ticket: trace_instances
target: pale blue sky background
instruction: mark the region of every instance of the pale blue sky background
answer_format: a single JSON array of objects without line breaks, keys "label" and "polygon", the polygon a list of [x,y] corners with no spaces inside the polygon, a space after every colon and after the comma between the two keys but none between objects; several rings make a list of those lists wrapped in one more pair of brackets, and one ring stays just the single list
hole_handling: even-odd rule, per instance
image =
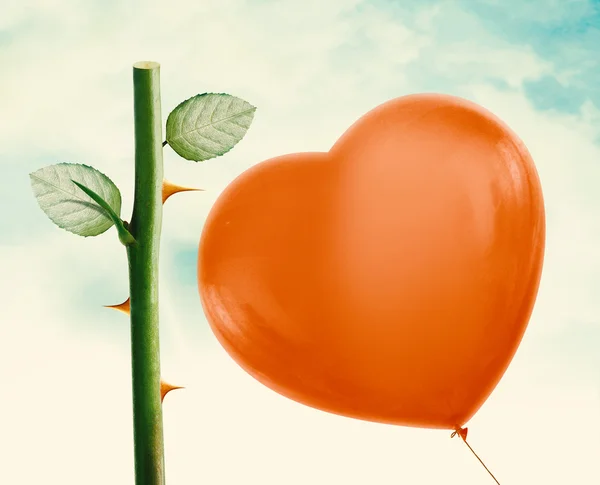
[{"label": "pale blue sky background", "polygon": [[436,91],[463,96],[493,111],[521,135],[536,161],[546,198],[548,226],[546,262],[537,306],[523,344],[500,386],[470,423],[470,441],[504,485],[600,484],[600,277],[600,196],[597,191],[600,174],[600,2],[588,0],[485,1],[297,0],[237,0],[100,2],[68,0],[4,0],[0,20],[0,219],[0,267],[3,271],[0,318],[1,436],[0,451],[3,480],[12,485],[53,482],[69,484],[132,483],[132,438],[128,324],[126,316],[101,307],[127,298],[126,257],[113,231],[86,240],[56,228],[42,213],[32,195],[28,173],[44,166],[63,161],[94,165],[122,188],[125,218],[131,213],[133,173],[132,64],[142,59],[161,62],[163,118],[182,100],[205,91],[229,92],[259,107],[247,137],[225,157],[199,164],[182,160],[166,148],[165,172],[168,179],[208,190],[174,197],[166,204],[161,260],[162,365],[165,378],[188,389],[171,393],[164,402],[167,475],[169,484],[384,484],[493,483],[463,444],[443,432],[378,425],[324,414],[284,399],[251,379],[228,358],[208,329],[199,300],[195,278],[198,239],[208,210],[222,189],[244,169],[264,159],[287,152],[327,150],[344,130],[366,111],[391,98],[415,92]]}]

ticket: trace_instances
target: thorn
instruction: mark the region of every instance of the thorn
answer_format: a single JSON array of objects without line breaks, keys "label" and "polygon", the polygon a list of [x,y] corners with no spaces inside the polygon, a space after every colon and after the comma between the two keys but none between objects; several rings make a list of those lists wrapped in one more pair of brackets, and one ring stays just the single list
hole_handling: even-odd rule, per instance
[{"label": "thorn", "polygon": [[180,186],[172,183],[166,180],[163,180],[162,195],[163,204],[171,195],[181,192],[188,191],[204,191],[204,189],[193,188]]},{"label": "thorn", "polygon": [[106,305],[103,307],[107,308],[111,308],[122,312],[128,315],[130,314],[130,298],[127,298],[123,303],[114,305]]},{"label": "thorn", "polygon": [[174,386],[165,382],[165,381],[161,380],[160,383],[161,403],[163,402],[164,398],[168,392],[169,392],[176,389],[184,389],[184,387],[178,386]]}]

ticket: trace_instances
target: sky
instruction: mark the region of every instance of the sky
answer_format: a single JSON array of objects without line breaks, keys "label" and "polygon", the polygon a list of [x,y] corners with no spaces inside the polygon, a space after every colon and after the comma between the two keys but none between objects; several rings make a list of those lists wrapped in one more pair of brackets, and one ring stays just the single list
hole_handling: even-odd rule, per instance
[{"label": "sky", "polygon": [[227,155],[200,164],[184,160],[165,148],[165,177],[206,191],[173,196],[165,205],[160,267],[161,361],[164,379],[187,388],[169,393],[164,402],[166,476],[169,484],[385,484],[494,483],[467,449],[447,432],[380,425],[327,414],[287,400],[253,380],[230,359],[211,333],[201,307],[196,280],[197,245],[206,216],[222,189],[245,169],[269,157],[299,151],[326,151],[358,117],[386,100],[420,91],[459,95],[490,109],[520,135],[535,160],[544,192],[547,219],[546,255],[539,294],[527,333],[509,369],[495,391],[469,424],[469,441],[503,485],[600,484],[600,308],[600,224],[597,182],[600,177],[600,2],[589,0],[466,0],[462,1],[320,0],[191,0],[151,1],[4,0],[0,22],[0,219],[4,222],[0,237],[0,378],[2,383],[0,461],[5,482],[16,485],[54,481],[67,484],[133,483],[133,458],[128,317],[102,306],[123,302],[128,292],[126,255],[113,229],[96,238],[81,238],[55,227],[40,210],[31,191],[28,173],[58,162],[86,163],[108,175],[123,192],[123,215],[131,213],[133,186],[132,64],[146,59],[160,62],[163,118],[181,101],[201,92],[227,92],[258,106],[254,121],[245,138]]}]

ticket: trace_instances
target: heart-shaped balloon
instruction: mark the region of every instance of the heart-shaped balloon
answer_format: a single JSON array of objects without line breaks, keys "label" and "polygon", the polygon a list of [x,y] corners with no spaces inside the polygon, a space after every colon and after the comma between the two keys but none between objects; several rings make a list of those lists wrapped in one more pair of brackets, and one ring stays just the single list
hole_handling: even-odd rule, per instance
[{"label": "heart-shaped balloon", "polygon": [[306,405],[337,414],[372,421],[418,427],[457,429],[469,420],[489,396],[511,362],[527,326],[539,286],[545,243],[545,215],[541,187],[535,166],[524,144],[505,124],[482,107],[457,97],[424,93],[390,100],[363,116],[336,143],[329,152],[288,154],[257,164],[235,179],[218,198],[205,224],[199,247],[198,277],[201,300],[213,332],[231,357],[258,381],[281,394]]}]

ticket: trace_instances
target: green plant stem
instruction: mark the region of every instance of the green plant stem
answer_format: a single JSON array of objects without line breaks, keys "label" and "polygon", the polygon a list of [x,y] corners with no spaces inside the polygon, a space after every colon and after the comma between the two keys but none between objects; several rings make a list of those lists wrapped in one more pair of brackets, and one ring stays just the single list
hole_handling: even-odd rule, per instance
[{"label": "green plant stem", "polygon": [[158,277],[159,250],[162,221],[162,193],[163,171],[161,105],[160,96],[160,67],[158,63],[148,62],[137,62],[133,67],[135,143],[135,186],[133,212],[129,229],[138,244],[127,246],[129,266],[132,369],[135,476],[135,485],[165,485],[162,409],[160,394],[160,359],[159,334]]}]

